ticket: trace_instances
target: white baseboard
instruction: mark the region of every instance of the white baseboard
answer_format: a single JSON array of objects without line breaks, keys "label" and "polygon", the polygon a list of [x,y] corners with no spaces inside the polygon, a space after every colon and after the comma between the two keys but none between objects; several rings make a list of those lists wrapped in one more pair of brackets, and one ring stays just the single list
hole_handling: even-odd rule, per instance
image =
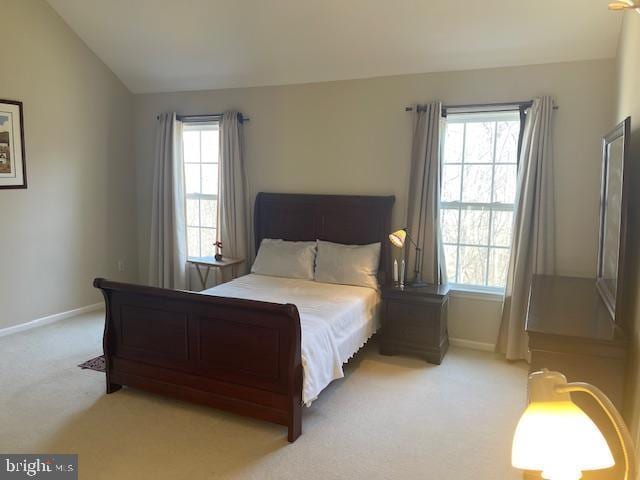
[{"label": "white baseboard", "polygon": [[56,322],[82,314],[98,310],[104,307],[104,302],[81,307],[71,310],[43,317],[21,324],[1,329],[0,330],[0,337],[1,337],[28,330]]},{"label": "white baseboard", "polygon": [[466,348],[477,350],[485,351],[494,352],[495,346],[494,344],[474,341],[456,338],[449,338],[449,342],[451,346]]}]

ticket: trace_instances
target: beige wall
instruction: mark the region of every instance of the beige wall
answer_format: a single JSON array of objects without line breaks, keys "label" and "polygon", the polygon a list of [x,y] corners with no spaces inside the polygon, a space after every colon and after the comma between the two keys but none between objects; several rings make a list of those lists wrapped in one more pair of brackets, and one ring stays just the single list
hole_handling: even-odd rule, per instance
[{"label": "beige wall", "polygon": [[[439,99],[446,104],[474,103],[525,100],[541,94],[553,94],[561,108],[556,113],[555,131],[558,267],[560,273],[586,276],[594,274],[595,267],[600,167],[600,138],[609,127],[613,112],[615,61],[601,60],[546,65],[404,76],[298,85],[144,95],[135,95],[135,116],[140,272],[147,272],[150,204],[155,117],[160,112],[174,110],[182,114],[211,113],[237,108],[252,119],[246,126],[246,155],[252,195],[259,191],[361,194],[395,194],[394,227],[404,224],[411,138],[411,117],[403,108],[412,102]],[[491,341],[496,335],[499,308],[492,304],[474,304],[472,299],[457,299],[456,311],[472,313],[461,318],[451,317],[452,336],[475,341]]]},{"label": "beige wall", "polygon": [[91,284],[94,277],[127,278],[117,272],[117,259],[124,259],[133,277],[137,274],[137,255],[135,242],[134,191],[132,153],[132,95],[63,22],[43,0],[1,0],[2,36],[0,55],[3,67],[0,76],[0,98],[24,101],[24,112],[28,190],[0,190],[0,328],[98,302],[100,297]]},{"label": "beige wall", "polygon": [[493,348],[495,343],[502,313],[502,297],[497,295],[478,294],[463,292],[455,292],[450,295],[450,302],[448,316],[448,323],[449,335],[452,343],[473,348]]},{"label": "beige wall", "polygon": [[627,12],[625,16],[618,53],[617,104],[615,123],[623,120],[626,116],[631,115],[631,149],[630,153],[631,165],[631,186],[629,210],[629,222],[630,236],[628,240],[627,275],[628,302],[624,313],[632,332],[632,342],[627,374],[627,386],[628,394],[625,400],[625,416],[632,429],[637,447],[640,443],[640,304],[638,300],[640,293],[640,196],[637,188],[640,183],[640,94],[638,90],[640,86],[640,15],[634,12]]}]

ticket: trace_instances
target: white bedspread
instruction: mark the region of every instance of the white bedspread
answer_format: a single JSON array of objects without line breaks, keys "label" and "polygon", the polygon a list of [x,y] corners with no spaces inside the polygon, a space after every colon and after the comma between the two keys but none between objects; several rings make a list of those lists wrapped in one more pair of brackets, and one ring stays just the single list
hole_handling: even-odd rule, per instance
[{"label": "white bedspread", "polygon": [[250,274],[202,292],[211,295],[256,300],[277,303],[291,303],[297,306],[300,315],[302,335],[301,355],[304,373],[303,392],[303,402],[308,406],[330,382],[344,376],[342,367],[376,331],[379,326],[379,292],[371,288],[330,284],[306,280],[274,277],[254,274]]}]

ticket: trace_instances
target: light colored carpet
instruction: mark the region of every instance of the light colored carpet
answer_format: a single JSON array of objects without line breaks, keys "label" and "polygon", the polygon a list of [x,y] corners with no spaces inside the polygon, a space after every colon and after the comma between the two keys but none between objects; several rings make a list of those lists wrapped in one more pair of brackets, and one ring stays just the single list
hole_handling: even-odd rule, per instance
[{"label": "light colored carpet", "polygon": [[293,444],[287,444],[285,428],[126,388],[109,396],[104,394],[104,375],[75,366],[101,352],[102,312],[97,312],[0,339],[0,452],[12,453],[78,453],[80,479],[207,479],[230,478],[253,479],[404,479],[501,480],[522,478],[510,465],[510,446],[513,430],[525,401],[526,367],[522,364],[510,364],[489,353],[452,348],[440,366],[429,365],[418,359],[379,356],[376,343],[371,343],[348,364],[346,378],[332,383],[303,415],[303,435]]}]

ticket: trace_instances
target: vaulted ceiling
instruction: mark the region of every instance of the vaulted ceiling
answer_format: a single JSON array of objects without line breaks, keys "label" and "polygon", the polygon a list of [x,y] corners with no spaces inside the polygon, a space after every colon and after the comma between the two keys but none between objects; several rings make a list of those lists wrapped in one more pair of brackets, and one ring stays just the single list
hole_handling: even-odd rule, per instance
[{"label": "vaulted ceiling", "polygon": [[141,93],[312,82],[402,74],[569,61],[613,57],[616,50],[622,15],[608,11],[605,0],[297,0],[47,0],[64,20],[134,93]]}]

